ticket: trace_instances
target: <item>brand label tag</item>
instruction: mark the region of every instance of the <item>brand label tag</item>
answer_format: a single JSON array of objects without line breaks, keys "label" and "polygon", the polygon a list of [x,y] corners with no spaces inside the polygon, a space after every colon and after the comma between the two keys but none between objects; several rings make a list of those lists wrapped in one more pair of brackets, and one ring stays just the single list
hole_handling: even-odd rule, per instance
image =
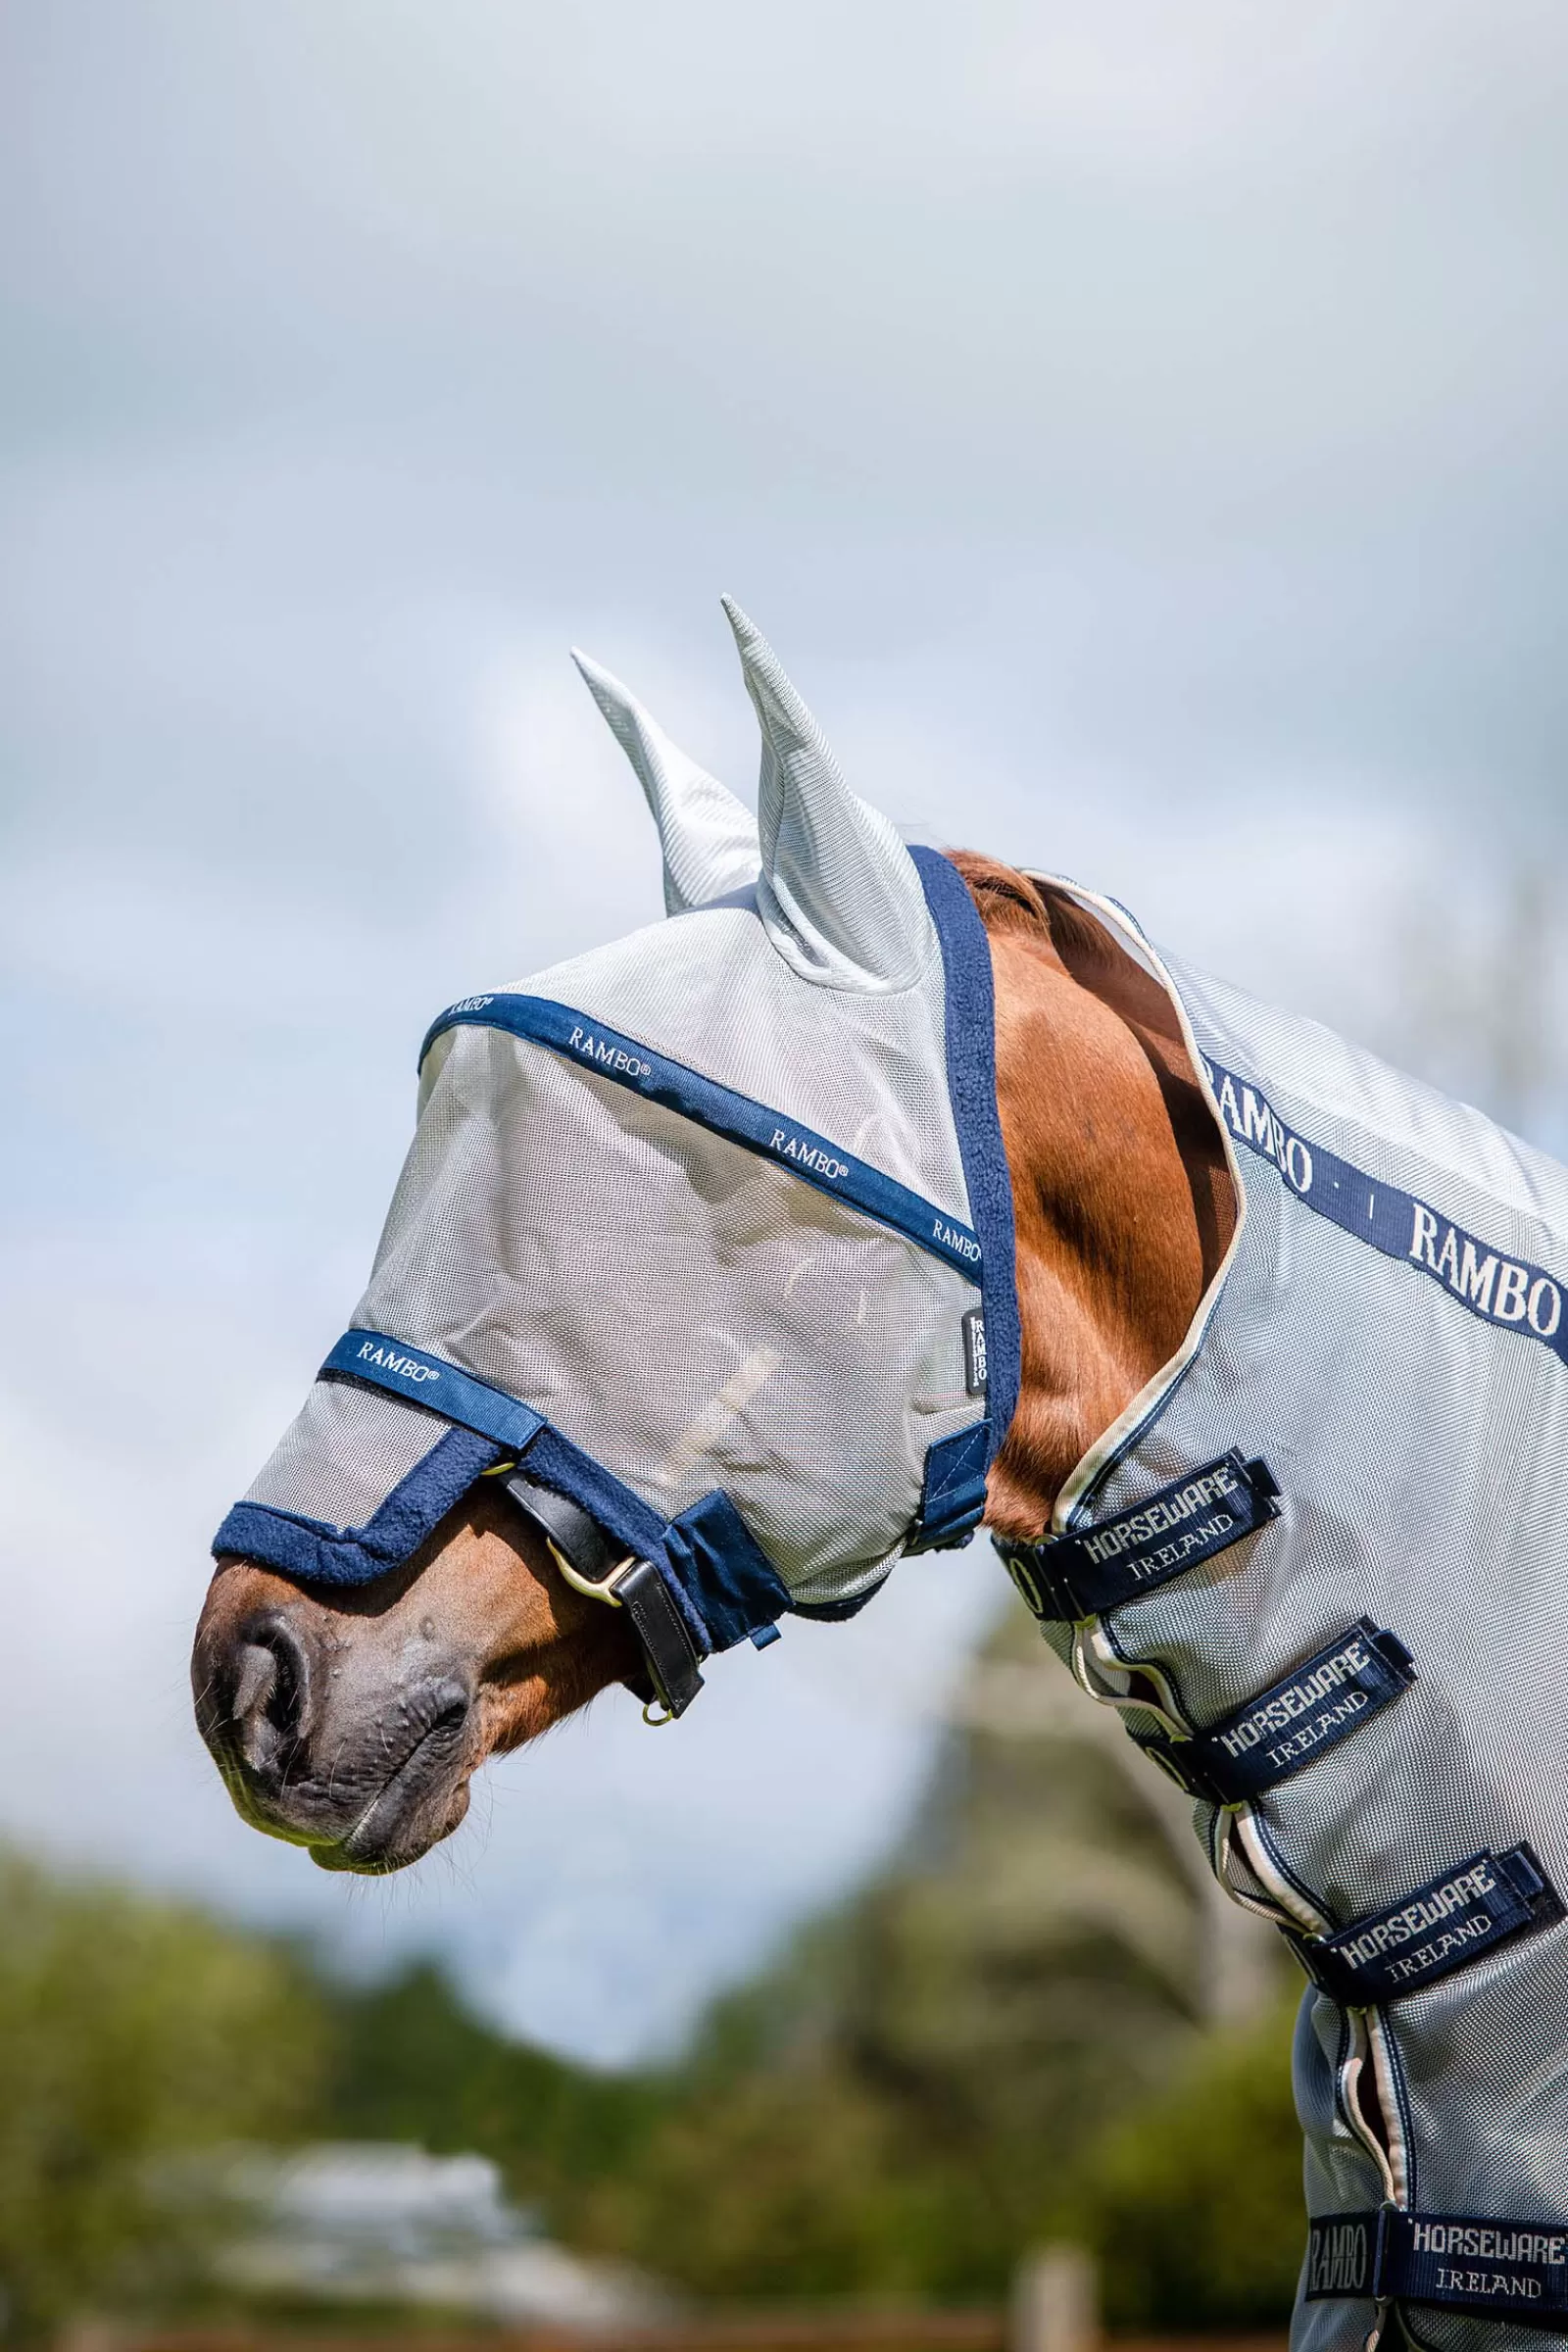
[{"label": "brand label tag", "polygon": [[1146,1741],[1146,1751],[1191,1793],[1220,1804],[1238,1804],[1282,1782],[1399,1696],[1415,1678],[1411,1657],[1397,1638],[1362,1618],[1338,1639],[1222,1723],[1188,1740]]},{"label": "brand label tag", "polygon": [[1302,2295],[1305,2301],[1374,2295],[1379,2215],[1375,2212],[1336,2214],[1311,2220]]},{"label": "brand label tag", "polygon": [[999,1542],[998,1548],[1010,1576],[1036,1617],[1073,1622],[1126,1602],[1209,1558],[1278,1516],[1278,1486],[1263,1460],[1246,1461],[1234,1450],[1155,1492],[1144,1500],[1090,1527],[1032,1545]]},{"label": "brand label tag", "polygon": [[1481,1852],[1428,1883],[1389,1910],[1367,1917],[1327,1938],[1289,1937],[1307,1972],[1323,1990],[1348,2006],[1364,2006],[1391,2001],[1462,1968],[1511,1936],[1553,1922],[1564,1915],[1561,1902],[1529,1845],[1522,1843],[1499,1854]]},{"label": "brand label tag", "polygon": [[966,1394],[972,1397],[985,1396],[988,1384],[986,1339],[983,1309],[973,1307],[960,1318],[964,1353]]}]

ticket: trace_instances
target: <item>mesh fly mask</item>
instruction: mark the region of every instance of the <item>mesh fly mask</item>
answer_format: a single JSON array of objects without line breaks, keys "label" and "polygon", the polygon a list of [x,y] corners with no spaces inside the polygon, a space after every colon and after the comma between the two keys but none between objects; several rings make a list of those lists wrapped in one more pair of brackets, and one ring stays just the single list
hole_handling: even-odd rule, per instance
[{"label": "mesh fly mask", "polygon": [[500,1469],[573,1581],[628,1606],[648,1663],[647,1690],[677,1714],[700,1687],[699,1659],[748,1637],[762,1645],[788,1611],[840,1617],[863,1604],[900,1554],[964,1540],[983,1512],[986,1469],[1009,1422],[1019,1382],[1011,1195],[996,1110],[991,966],[983,927],[966,888],[945,858],[906,848],[888,822],[855,797],[765,641],[730,610],[763,742],[759,818],[680,753],[617,682],[579,656],[585,679],[642,781],[664,847],[666,921],[505,989],[470,995],[439,1015],[421,1049],[418,1121],[365,1297],[277,1449],[214,1544],[323,1585],[368,1582],[409,1557],[478,1476]]}]

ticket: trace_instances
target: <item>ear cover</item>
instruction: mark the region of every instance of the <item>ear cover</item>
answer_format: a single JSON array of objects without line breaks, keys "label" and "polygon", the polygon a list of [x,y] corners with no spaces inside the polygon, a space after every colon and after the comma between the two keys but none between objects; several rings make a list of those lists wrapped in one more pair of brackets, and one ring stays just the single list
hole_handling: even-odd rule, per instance
[{"label": "ear cover", "polygon": [[758,884],[758,908],[774,948],[802,978],[832,987],[868,992],[897,992],[916,982],[940,952],[916,868],[891,822],[851,792],[820,730],[763,638],[740,608],[727,598],[722,603],[735,635],[745,679],[762,732],[759,809],[762,868]]},{"label": "ear cover", "polygon": [[597,705],[637,774],[659,830],[663,855],[665,911],[674,916],[755,883],[761,858],[757,820],[736,797],[675,745],[623,684],[580,651],[573,649],[574,661]]}]

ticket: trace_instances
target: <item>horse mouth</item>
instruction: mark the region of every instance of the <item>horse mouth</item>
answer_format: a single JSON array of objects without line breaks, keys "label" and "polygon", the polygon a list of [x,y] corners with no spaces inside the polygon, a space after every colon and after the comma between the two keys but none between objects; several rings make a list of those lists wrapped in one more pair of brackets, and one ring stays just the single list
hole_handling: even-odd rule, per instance
[{"label": "horse mouth", "polygon": [[459,1825],[468,1807],[467,1774],[453,1775],[453,1764],[460,1761],[468,1706],[466,1698],[418,1737],[343,1837],[331,1842],[311,1842],[310,1856],[319,1869],[363,1875],[386,1875],[411,1865]]},{"label": "horse mouth", "polygon": [[460,1825],[467,1809],[469,1774],[473,1763],[471,1692],[463,1681],[445,1677],[405,1697],[398,1709],[403,1737],[397,1747],[389,1746],[384,1722],[373,1736],[373,1754],[363,1737],[350,1743],[333,1738],[330,1724],[318,1727],[310,1737],[248,1754],[243,1731],[231,1721],[203,1727],[235,1808],[249,1825],[275,1838],[304,1847],[319,1869],[363,1875],[387,1875],[412,1864]]}]

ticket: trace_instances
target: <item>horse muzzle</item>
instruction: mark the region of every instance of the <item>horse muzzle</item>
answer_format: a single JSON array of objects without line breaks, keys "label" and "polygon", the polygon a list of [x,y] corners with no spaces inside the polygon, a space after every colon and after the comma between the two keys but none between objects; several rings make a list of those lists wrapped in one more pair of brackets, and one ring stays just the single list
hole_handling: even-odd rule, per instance
[{"label": "horse muzzle", "polygon": [[478,1661],[439,1637],[435,1623],[393,1607],[380,1614],[339,1611],[245,1561],[220,1563],[199,1630],[191,1666],[198,1726],[243,1819],[271,1835],[305,1846],[320,1868],[375,1875],[411,1864],[458,1826],[466,1809],[469,1776],[486,1751],[477,1725]]}]

